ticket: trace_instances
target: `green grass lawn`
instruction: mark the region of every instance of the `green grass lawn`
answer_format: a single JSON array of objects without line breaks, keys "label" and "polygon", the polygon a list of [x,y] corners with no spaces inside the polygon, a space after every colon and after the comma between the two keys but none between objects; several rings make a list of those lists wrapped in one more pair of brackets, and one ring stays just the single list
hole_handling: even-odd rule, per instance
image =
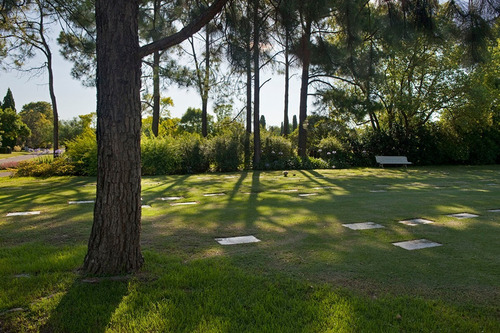
[{"label": "green grass lawn", "polygon": [[[39,179],[29,178],[4,178],[0,180],[0,331],[111,332],[500,332],[500,213],[487,211],[500,208],[500,166],[478,167],[445,167],[295,171],[286,178],[279,172],[249,172],[180,176],[144,177],[142,184],[143,203],[152,207],[143,209],[142,246],[146,262],[142,272],[126,278],[89,279],[78,274],[78,267],[82,264],[92,223],[93,204],[69,205],[68,201],[94,199],[96,179],[71,177]],[[441,243],[440,247],[411,251],[395,247],[390,243],[423,238]],[[226,246],[219,245],[213,238],[252,235],[260,239],[260,243]],[[356,231],[345,228],[342,223],[376,222],[386,228]],[[199,201],[197,206],[172,206],[159,198],[182,195],[182,201]],[[436,223],[411,227],[397,222],[408,218],[427,218]],[[6,217],[7,212],[41,210],[41,215]],[[446,215],[463,212],[479,214],[476,219],[456,219]],[[222,196],[204,197],[204,193],[226,193]],[[309,192],[315,196],[299,197]]]}]

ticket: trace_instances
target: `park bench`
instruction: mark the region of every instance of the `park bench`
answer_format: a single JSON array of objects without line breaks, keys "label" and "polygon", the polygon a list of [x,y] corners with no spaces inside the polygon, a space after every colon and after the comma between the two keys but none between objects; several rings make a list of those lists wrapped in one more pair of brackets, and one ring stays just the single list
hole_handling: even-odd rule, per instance
[{"label": "park bench", "polygon": [[412,163],[408,161],[406,156],[375,156],[377,164],[378,162],[381,168],[385,165],[403,165],[406,167]]}]

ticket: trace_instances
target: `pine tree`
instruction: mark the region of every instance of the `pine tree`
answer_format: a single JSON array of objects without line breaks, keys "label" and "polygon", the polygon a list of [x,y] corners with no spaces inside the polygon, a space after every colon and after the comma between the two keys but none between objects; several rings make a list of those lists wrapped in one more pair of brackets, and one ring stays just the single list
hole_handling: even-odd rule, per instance
[{"label": "pine tree", "polygon": [[293,116],[292,125],[292,132],[296,130],[298,126],[297,117],[296,115]]},{"label": "pine tree", "polygon": [[8,90],[3,100],[3,104],[1,106],[2,109],[5,110],[9,108],[15,111],[16,111],[14,98],[12,92],[9,87]]}]

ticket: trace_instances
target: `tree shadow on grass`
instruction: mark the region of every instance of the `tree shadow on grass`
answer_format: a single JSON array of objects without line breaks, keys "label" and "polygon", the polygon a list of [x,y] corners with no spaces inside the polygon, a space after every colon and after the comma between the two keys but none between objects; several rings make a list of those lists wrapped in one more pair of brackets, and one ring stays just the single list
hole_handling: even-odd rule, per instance
[{"label": "tree shadow on grass", "polygon": [[69,332],[105,332],[112,316],[125,296],[128,292],[128,283],[124,281],[104,281],[97,283],[85,283],[80,280],[76,280],[63,297],[57,306],[52,312],[48,321],[40,330],[40,332],[52,332],[56,331]]}]

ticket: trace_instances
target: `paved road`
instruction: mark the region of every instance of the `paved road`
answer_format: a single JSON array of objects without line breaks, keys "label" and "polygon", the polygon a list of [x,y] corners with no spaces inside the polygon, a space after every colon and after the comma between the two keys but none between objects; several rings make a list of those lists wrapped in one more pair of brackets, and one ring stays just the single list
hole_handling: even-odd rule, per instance
[{"label": "paved road", "polygon": [[[10,157],[8,158],[0,159],[0,166],[6,164],[10,163],[14,163],[39,157],[45,155],[30,154],[28,155],[22,155]],[[7,172],[4,171],[0,172],[0,177],[7,177],[12,175],[14,173],[10,172]]]}]

